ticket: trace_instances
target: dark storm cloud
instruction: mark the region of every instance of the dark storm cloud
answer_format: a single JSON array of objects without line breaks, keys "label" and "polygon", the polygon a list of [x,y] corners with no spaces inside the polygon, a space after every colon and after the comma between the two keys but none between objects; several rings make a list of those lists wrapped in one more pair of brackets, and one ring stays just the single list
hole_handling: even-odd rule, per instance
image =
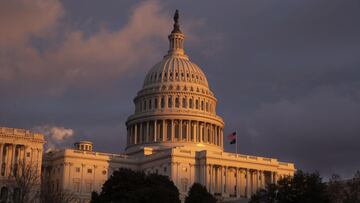
[{"label": "dark storm cloud", "polygon": [[[171,15],[175,8],[180,9],[181,22],[186,34],[186,51],[190,58],[201,67],[207,75],[210,85],[219,101],[218,112],[225,119],[225,132],[239,131],[239,149],[243,153],[274,157],[286,161],[295,162],[297,167],[307,170],[320,170],[326,177],[335,171],[349,178],[360,166],[359,157],[360,149],[357,145],[360,141],[360,37],[360,2],[354,1],[250,1],[219,1],[157,2],[109,1],[105,4],[97,1],[70,1],[47,3],[45,7],[55,10],[46,20],[40,21],[36,27],[14,27],[11,40],[0,41],[0,85],[0,124],[8,126],[30,128],[43,125],[63,126],[74,130],[76,139],[89,139],[94,141],[97,151],[121,152],[125,145],[125,127],[124,123],[133,110],[132,99],[141,87],[146,71],[164,55],[167,49],[166,36],[171,27]],[[40,9],[27,9],[29,5],[23,5],[21,12],[34,17],[37,12],[42,20],[47,14]],[[0,26],[10,25],[9,17],[0,19]],[[121,48],[123,41],[129,41],[127,50]],[[233,146],[225,145],[227,150],[234,151]],[[31,43],[26,43],[29,39],[26,33],[33,37]],[[141,31],[140,37],[133,35]]]}]

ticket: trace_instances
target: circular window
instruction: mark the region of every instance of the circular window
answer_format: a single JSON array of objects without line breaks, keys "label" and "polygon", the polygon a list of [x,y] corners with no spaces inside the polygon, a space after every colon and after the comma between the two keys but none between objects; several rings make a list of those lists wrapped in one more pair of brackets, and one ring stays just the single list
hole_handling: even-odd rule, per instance
[{"label": "circular window", "polygon": [[102,173],[104,175],[106,175],[106,170],[103,170]]}]

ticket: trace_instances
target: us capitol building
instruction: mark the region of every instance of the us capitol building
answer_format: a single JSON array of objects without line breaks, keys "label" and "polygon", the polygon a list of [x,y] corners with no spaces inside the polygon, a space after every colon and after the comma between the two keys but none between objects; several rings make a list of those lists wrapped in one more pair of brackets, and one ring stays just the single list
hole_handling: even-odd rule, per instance
[{"label": "us capitol building", "polygon": [[121,167],[144,171],[146,173],[156,173],[168,176],[178,188],[183,200],[189,189],[194,182],[202,183],[212,194],[223,200],[233,200],[241,198],[248,198],[260,188],[264,187],[268,183],[272,183],[285,176],[292,176],[295,170],[294,164],[281,162],[276,159],[224,152],[224,120],[216,113],[217,100],[208,83],[206,76],[199,66],[190,61],[184,50],[184,43],[185,35],[181,32],[178,20],[178,12],[174,18],[175,23],[169,38],[169,50],[162,60],[152,67],[146,75],[142,88],[134,99],[135,112],[127,118],[127,145],[124,154],[112,154],[92,151],[93,146],[90,141],[81,141],[75,144],[74,148],[59,149],[48,152],[44,155],[42,169],[43,183],[52,191],[68,191],[74,194],[78,202],[89,202],[92,190],[101,191],[102,185],[114,171]]}]

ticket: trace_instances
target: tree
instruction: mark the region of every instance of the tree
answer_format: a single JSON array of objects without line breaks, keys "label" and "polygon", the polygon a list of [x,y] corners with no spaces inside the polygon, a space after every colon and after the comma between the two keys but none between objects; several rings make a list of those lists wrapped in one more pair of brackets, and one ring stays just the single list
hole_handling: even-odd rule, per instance
[{"label": "tree", "polygon": [[341,181],[341,179],[339,175],[335,174],[333,174],[328,183],[327,189],[329,197],[330,202],[333,203],[342,203],[344,198],[344,185]]},{"label": "tree", "polygon": [[294,177],[287,177],[280,179],[276,185],[269,185],[264,189],[260,190],[254,195],[252,197],[250,203],[267,203],[271,202],[284,203],[311,203],[315,202],[318,203],[329,202],[326,184],[322,182],[322,178],[320,176],[318,172],[312,173],[305,173],[300,170],[295,173]]},{"label": "tree", "polygon": [[190,189],[188,195],[185,200],[185,203],[215,203],[218,201],[207,191],[206,187],[205,187],[198,183],[194,183]]},{"label": "tree", "polygon": [[175,203],[180,203],[179,196],[179,192],[177,188],[171,180],[166,176],[159,175],[155,174],[146,175],[142,172],[137,172],[129,169],[121,168],[114,172],[111,176],[104,184],[102,190],[99,195],[93,191],[91,203],[104,203],[108,202],[127,203],[140,203],[144,202],[151,203],[166,203],[170,202]]},{"label": "tree", "polygon": [[38,198],[39,198],[41,179],[40,174],[40,170],[37,166],[36,164],[30,163],[19,163],[21,164],[16,164],[13,172],[14,174],[15,183],[14,188],[15,198],[14,202],[23,202],[21,203],[33,202]]},{"label": "tree", "polygon": [[345,187],[344,192],[344,203],[349,203],[360,202],[360,171],[357,171],[354,176],[352,180],[348,181]]}]

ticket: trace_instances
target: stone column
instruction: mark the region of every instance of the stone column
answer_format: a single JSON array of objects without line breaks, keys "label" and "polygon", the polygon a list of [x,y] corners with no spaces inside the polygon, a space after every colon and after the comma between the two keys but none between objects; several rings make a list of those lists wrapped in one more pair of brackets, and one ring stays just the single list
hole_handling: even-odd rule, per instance
[{"label": "stone column", "polygon": [[197,129],[196,131],[197,126],[196,122],[193,122],[192,126],[193,124],[193,142],[196,143],[196,138],[197,134],[196,136]]},{"label": "stone column", "polygon": [[174,120],[171,120],[171,140],[173,143],[175,135],[175,131],[174,122],[175,124]]},{"label": "stone column", "polygon": [[153,142],[157,142],[157,137],[158,139],[157,135],[158,137],[157,132],[157,120],[154,120],[154,129],[153,127],[154,131],[154,138]]},{"label": "stone column", "polygon": [[236,197],[240,197],[240,190],[241,192],[240,188],[241,174],[239,171],[240,170],[239,168],[235,168],[236,170]]},{"label": "stone column", "polygon": [[200,140],[198,141],[202,143],[203,141],[203,127],[204,129],[203,123],[199,123],[199,138]]},{"label": "stone column", "polygon": [[145,142],[148,143],[150,142],[150,121],[148,121],[146,122],[147,126],[146,133],[146,137]]},{"label": "stone column", "polygon": [[92,190],[96,190],[96,173],[97,165],[93,165],[94,170],[93,173],[93,183]]},{"label": "stone column", "polygon": [[220,134],[220,143],[221,145],[219,146],[224,147],[224,133],[222,128],[221,127]]},{"label": "stone column", "polygon": [[137,141],[138,135],[137,128],[137,124],[134,124],[134,144],[138,144],[138,139]]},{"label": "stone column", "polygon": [[12,146],[11,164],[11,169],[10,174],[15,176],[14,171],[14,166],[16,162],[16,156],[15,158],[16,150],[16,146],[18,145],[14,144]]},{"label": "stone column", "polygon": [[278,181],[278,173],[276,172],[274,172],[274,179],[276,185]]},{"label": "stone column", "polygon": [[225,193],[224,186],[225,183],[224,178],[224,173],[225,171],[223,166],[221,166],[221,171],[220,169],[221,173],[220,178],[221,176],[220,181],[221,179],[221,185],[220,190],[223,197]]},{"label": "stone column", "polygon": [[209,167],[210,171],[209,186],[209,193],[213,194],[213,165],[210,164]]},{"label": "stone column", "polygon": [[2,173],[2,169],[3,159],[3,150],[5,143],[0,143],[0,175]]},{"label": "stone column", "polygon": [[85,164],[81,164],[81,172],[80,187],[80,193],[82,193],[83,189],[83,182],[84,182],[83,178],[84,174],[84,170]]},{"label": "stone column", "polygon": [[62,180],[63,184],[62,188],[65,190],[69,189],[69,187],[70,183],[66,180],[68,179],[67,176],[70,175],[69,172],[69,168],[70,166],[68,162],[64,162],[63,167],[64,167],[63,171],[64,169],[62,176],[63,174]]},{"label": "stone column", "polygon": [[190,140],[190,136],[191,132],[190,129],[191,125],[190,127],[190,121],[187,121],[187,122],[186,126],[187,124],[186,132],[187,130],[186,135],[186,139],[188,143]]},{"label": "stone column", "polygon": [[183,120],[179,120],[179,140],[182,141],[183,141],[183,138],[182,129],[183,131],[182,126],[183,128],[182,124]]},{"label": "stone column", "polygon": [[265,188],[266,184],[265,177],[265,171],[262,171],[261,176],[261,182],[262,188]]},{"label": "stone column", "polygon": [[130,136],[129,129],[127,126],[126,131],[126,145],[129,146],[130,142]]},{"label": "stone column", "polygon": [[251,187],[250,185],[251,181],[251,177],[250,170],[248,169],[246,169],[246,187],[245,194],[246,192],[246,197],[249,198],[251,197]]},{"label": "stone column", "polygon": [[167,140],[167,135],[166,130],[167,132],[166,120],[164,120],[163,119],[162,124],[163,130],[162,128],[163,132],[163,139],[162,137],[163,141],[165,141]]},{"label": "stone column", "polygon": [[138,142],[141,143],[143,143],[144,137],[143,126],[143,122],[142,122],[139,124],[140,126],[139,132],[140,130],[139,134],[139,138]]}]

